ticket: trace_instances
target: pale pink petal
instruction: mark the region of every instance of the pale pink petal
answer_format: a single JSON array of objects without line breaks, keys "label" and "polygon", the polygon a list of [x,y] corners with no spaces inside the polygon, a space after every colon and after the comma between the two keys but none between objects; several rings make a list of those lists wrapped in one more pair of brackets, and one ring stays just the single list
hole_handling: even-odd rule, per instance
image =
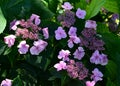
[{"label": "pale pink petal", "polygon": [[95,81],[86,81],[86,86],[95,86]]}]

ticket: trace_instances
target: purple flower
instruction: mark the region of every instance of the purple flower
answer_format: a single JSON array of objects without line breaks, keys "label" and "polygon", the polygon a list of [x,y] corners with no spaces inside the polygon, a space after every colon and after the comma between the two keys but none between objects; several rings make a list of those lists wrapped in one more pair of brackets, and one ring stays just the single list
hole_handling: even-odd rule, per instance
[{"label": "purple flower", "polygon": [[58,59],[62,59],[64,61],[69,61],[69,59],[70,51],[68,50],[62,50],[59,52]]},{"label": "purple flower", "polygon": [[10,23],[10,29],[15,30],[17,29],[17,25],[21,24],[20,23],[20,21],[14,20]]},{"label": "purple flower", "polygon": [[85,10],[81,10],[79,7],[76,12],[76,16],[80,19],[84,19],[86,14],[86,11]]},{"label": "purple flower", "polygon": [[95,81],[86,81],[86,86],[95,86]]},{"label": "purple flower", "polygon": [[42,29],[43,33],[43,35],[45,38],[46,39],[50,38],[49,37],[48,27]]},{"label": "purple flower", "polygon": [[64,10],[69,10],[73,9],[73,6],[68,2],[64,2],[64,5],[62,5],[62,8],[64,8]]},{"label": "purple flower", "polygon": [[97,64],[106,65],[108,62],[107,55],[106,55],[102,53],[101,55],[97,49],[92,55],[90,59],[90,62],[93,63]]},{"label": "purple flower", "polygon": [[75,27],[70,27],[69,33],[68,31],[69,36],[76,36],[77,28]]},{"label": "purple flower", "polygon": [[100,81],[102,80],[103,74],[100,72],[98,68],[96,68],[92,71],[93,75],[91,76],[91,80],[92,78],[95,82]]},{"label": "purple flower", "polygon": [[98,50],[96,50],[92,55],[90,59],[90,61],[91,63],[100,64],[101,56]]},{"label": "purple flower", "polygon": [[12,86],[12,80],[8,79],[6,79],[2,81],[0,86]]},{"label": "purple flower", "polygon": [[101,55],[101,59],[100,64],[104,66],[105,65],[107,65],[108,61],[107,55],[106,55],[102,53]]},{"label": "purple flower", "polygon": [[85,24],[85,28],[92,28],[96,30],[96,26],[97,27],[96,21],[91,20],[87,20]]},{"label": "purple flower", "polygon": [[35,25],[39,25],[41,22],[42,21],[38,18],[41,17],[35,14],[31,14],[33,15],[30,17],[30,20],[35,22]]},{"label": "purple flower", "polygon": [[82,47],[78,47],[78,49],[75,49],[77,50],[73,53],[74,57],[75,58],[79,60],[80,60],[84,57],[85,53],[83,48]]},{"label": "purple flower", "polygon": [[70,39],[68,41],[68,46],[69,48],[73,48],[74,44],[73,43],[77,44],[81,42],[80,40],[81,39],[76,36],[70,36]]},{"label": "purple flower", "polygon": [[15,40],[16,36],[14,35],[9,35],[4,37],[4,42],[9,45],[7,46],[10,47],[14,45]]},{"label": "purple flower", "polygon": [[17,47],[19,48],[18,51],[20,54],[26,54],[28,52],[29,46],[30,45],[26,44],[26,41],[21,41],[19,45]]},{"label": "purple flower", "polygon": [[61,40],[62,38],[66,38],[67,36],[66,31],[65,33],[65,29],[64,31],[62,27],[58,27],[58,28],[55,32],[55,36],[56,40]]},{"label": "purple flower", "polygon": [[64,61],[60,61],[60,62],[54,65],[54,66],[57,70],[58,71],[63,70],[61,69],[66,69],[66,63]]},{"label": "purple flower", "polygon": [[38,41],[34,41],[33,45],[34,44],[35,45],[30,48],[30,53],[33,55],[39,55],[39,53],[40,53],[45,49],[48,44],[48,43],[44,41],[39,39]]}]

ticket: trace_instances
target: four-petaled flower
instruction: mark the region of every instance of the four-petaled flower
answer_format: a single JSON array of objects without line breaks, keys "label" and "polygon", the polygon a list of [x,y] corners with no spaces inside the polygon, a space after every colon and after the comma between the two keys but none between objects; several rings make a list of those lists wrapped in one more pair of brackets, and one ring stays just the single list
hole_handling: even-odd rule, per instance
[{"label": "four-petaled flower", "polygon": [[86,14],[86,11],[85,10],[81,10],[79,7],[76,12],[76,16],[80,19],[84,19]]},{"label": "four-petaled flower", "polygon": [[73,9],[73,7],[69,2],[65,2],[63,6],[62,4],[62,8],[64,8],[64,10],[69,10]]},{"label": "four-petaled flower", "polygon": [[12,86],[12,80],[8,79],[6,79],[2,81],[0,86]]},{"label": "four-petaled flower", "polygon": [[21,41],[19,45],[17,47],[19,48],[18,51],[20,54],[26,54],[28,52],[29,46],[30,45],[26,44],[26,41]]},{"label": "four-petaled flower", "polygon": [[70,38],[68,41],[68,46],[69,48],[73,48],[74,44],[73,43],[77,44],[81,42],[80,38],[76,36],[69,36]]},{"label": "four-petaled flower", "polygon": [[68,50],[62,50],[59,52],[58,59],[62,59],[64,61],[69,61],[69,59],[70,51]]},{"label": "four-petaled flower", "polygon": [[35,45],[30,48],[30,53],[33,55],[39,55],[39,53],[40,53],[45,49],[48,44],[48,43],[40,39],[38,41],[34,41],[33,45],[34,44]]},{"label": "four-petaled flower", "polygon": [[82,47],[78,47],[78,49],[75,49],[77,50],[73,53],[74,57],[75,58],[79,60],[80,60],[84,57],[85,53],[83,48]]},{"label": "four-petaled flower", "polygon": [[14,35],[9,35],[4,37],[4,42],[9,45],[7,46],[10,47],[14,45],[15,40],[16,36]]},{"label": "four-petaled flower", "polygon": [[93,75],[91,75],[91,80],[92,78],[95,82],[100,81],[101,81],[103,76],[102,72],[100,72],[98,68],[96,68],[92,71]]},{"label": "four-petaled flower", "polygon": [[92,28],[96,30],[96,26],[97,27],[96,21],[91,20],[87,20],[85,24],[85,28]]},{"label": "four-petaled flower", "polygon": [[54,65],[54,66],[57,70],[58,71],[63,70],[61,69],[66,69],[66,63],[64,61],[60,61],[60,62]]},{"label": "four-petaled flower", "polygon": [[102,53],[101,55],[97,49],[92,55],[90,59],[90,61],[91,63],[100,64],[104,66],[105,65],[107,65],[108,61],[107,55],[106,55]]},{"label": "four-petaled flower", "polygon": [[62,38],[66,38],[67,37],[67,33],[66,35],[65,29],[64,31],[62,27],[58,27],[58,28],[55,32],[55,37],[57,40],[61,40]]},{"label": "four-petaled flower", "polygon": [[76,27],[70,27],[69,33],[68,31],[69,36],[76,36],[77,34],[76,35],[77,29]]}]

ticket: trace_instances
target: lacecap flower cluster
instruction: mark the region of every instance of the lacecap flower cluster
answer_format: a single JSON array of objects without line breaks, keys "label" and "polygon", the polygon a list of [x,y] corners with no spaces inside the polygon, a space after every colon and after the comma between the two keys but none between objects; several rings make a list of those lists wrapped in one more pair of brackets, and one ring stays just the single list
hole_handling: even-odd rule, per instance
[{"label": "lacecap flower cluster", "polygon": [[[99,81],[103,80],[103,74],[98,68],[94,68],[92,72],[93,73],[90,73],[88,68],[86,68],[82,61],[83,58],[85,58],[85,49],[87,48],[92,51],[94,51],[89,60],[91,64],[99,65],[97,64],[99,64],[103,66],[107,65],[108,61],[107,55],[103,53],[100,52],[104,50],[105,50],[104,45],[105,44],[98,36],[96,29],[97,31],[97,26],[96,21],[92,20],[86,20],[84,27],[84,28],[80,34],[82,35],[77,35],[77,27],[74,26],[75,22],[76,22],[76,18],[80,19],[84,19],[86,15],[86,11],[81,9],[82,8],[78,8],[75,13],[72,11],[73,7],[69,2],[64,2],[64,3],[61,7],[63,8],[64,12],[57,17],[59,18],[57,18],[61,25],[61,26],[58,27],[56,31],[55,29],[55,38],[58,42],[59,41],[63,39],[63,40],[69,38],[67,42],[68,46],[69,49],[61,49],[61,51],[59,51],[58,58],[61,61],[57,63],[54,66],[57,70],[58,71],[64,70],[67,71],[68,75],[69,76],[74,79],[85,80],[87,79],[84,79],[90,76],[88,75],[92,75],[90,77],[91,80],[87,80],[85,84],[87,85],[85,86],[93,86]],[[76,45],[79,47],[73,52],[75,53],[71,53],[71,51],[70,51]],[[68,30],[64,29],[67,28]]]}]

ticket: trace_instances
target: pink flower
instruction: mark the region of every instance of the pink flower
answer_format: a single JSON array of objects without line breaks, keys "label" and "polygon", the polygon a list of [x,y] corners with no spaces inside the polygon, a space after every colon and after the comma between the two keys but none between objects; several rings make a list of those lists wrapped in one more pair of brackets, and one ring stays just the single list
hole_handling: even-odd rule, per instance
[{"label": "pink flower", "polygon": [[63,59],[63,61],[69,61],[69,59],[70,51],[68,50],[62,50],[59,52],[58,59]]},{"label": "pink flower", "polygon": [[68,46],[69,48],[73,48],[74,44],[73,43],[77,44],[81,42],[79,37],[75,36],[70,36],[70,39],[68,41]]},{"label": "pink flower", "polygon": [[14,35],[9,35],[5,37],[4,38],[4,42],[9,45],[7,46],[10,47],[14,45],[15,40],[16,36]]},{"label": "pink flower", "polygon": [[81,10],[79,7],[76,12],[76,16],[80,19],[84,19],[86,14],[86,11],[85,10]]},{"label": "pink flower", "polygon": [[94,28],[96,30],[97,25],[96,22],[96,21],[91,20],[87,20],[85,24],[85,28]]},{"label": "pink flower", "polygon": [[49,38],[49,34],[47,26],[46,28],[44,28],[42,29],[44,37],[46,38],[44,39],[48,39]]},{"label": "pink flower", "polygon": [[40,53],[45,49],[48,44],[48,43],[44,41],[39,39],[38,41],[34,41],[33,45],[34,44],[35,45],[30,48],[30,53],[33,55],[39,55],[39,53]]},{"label": "pink flower", "polygon": [[42,21],[38,18],[41,17],[35,14],[31,14],[33,15],[30,17],[30,20],[35,22],[35,25],[39,25],[41,22]]},{"label": "pink flower", "polygon": [[57,70],[58,71],[63,70],[61,69],[66,69],[66,63],[64,61],[60,61],[60,62],[54,65],[54,66]]},{"label": "pink flower", "polygon": [[15,30],[17,29],[17,25],[21,24],[20,23],[20,21],[17,21],[15,20],[11,22],[10,25],[10,29]]},{"label": "pink flower", "polygon": [[62,27],[58,27],[58,28],[55,32],[55,37],[57,40],[61,40],[62,38],[66,38],[67,37],[67,33],[66,35],[65,29],[64,31]]},{"label": "pink flower", "polygon": [[82,47],[78,47],[78,49],[75,49],[77,50],[73,53],[74,57],[75,58],[79,60],[80,60],[84,57],[85,53],[83,48]]},{"label": "pink flower", "polygon": [[62,4],[62,8],[64,8],[64,10],[69,10],[73,9],[73,7],[69,2],[65,2],[63,6]]},{"label": "pink flower", "polygon": [[30,45],[26,44],[26,41],[21,41],[19,45],[17,47],[19,48],[18,51],[20,54],[26,54],[28,52],[29,46]]},{"label": "pink flower", "polygon": [[86,81],[86,86],[95,86],[95,81]]},{"label": "pink flower", "polygon": [[2,81],[0,86],[12,86],[12,80],[8,79],[6,79]]},{"label": "pink flower", "polygon": [[96,50],[92,55],[90,59],[90,61],[91,63],[100,64],[101,58],[101,56],[98,50]]},{"label": "pink flower", "polygon": [[70,27],[70,29],[68,33],[70,36],[76,36],[77,28],[75,27]]},{"label": "pink flower", "polygon": [[103,54],[101,54],[101,59],[100,64],[104,66],[105,65],[107,65],[108,61],[107,55]]},{"label": "pink flower", "polygon": [[103,74],[100,72],[98,68],[96,68],[92,71],[93,75],[91,76],[91,80],[92,78],[95,82],[100,81],[102,80]]}]

